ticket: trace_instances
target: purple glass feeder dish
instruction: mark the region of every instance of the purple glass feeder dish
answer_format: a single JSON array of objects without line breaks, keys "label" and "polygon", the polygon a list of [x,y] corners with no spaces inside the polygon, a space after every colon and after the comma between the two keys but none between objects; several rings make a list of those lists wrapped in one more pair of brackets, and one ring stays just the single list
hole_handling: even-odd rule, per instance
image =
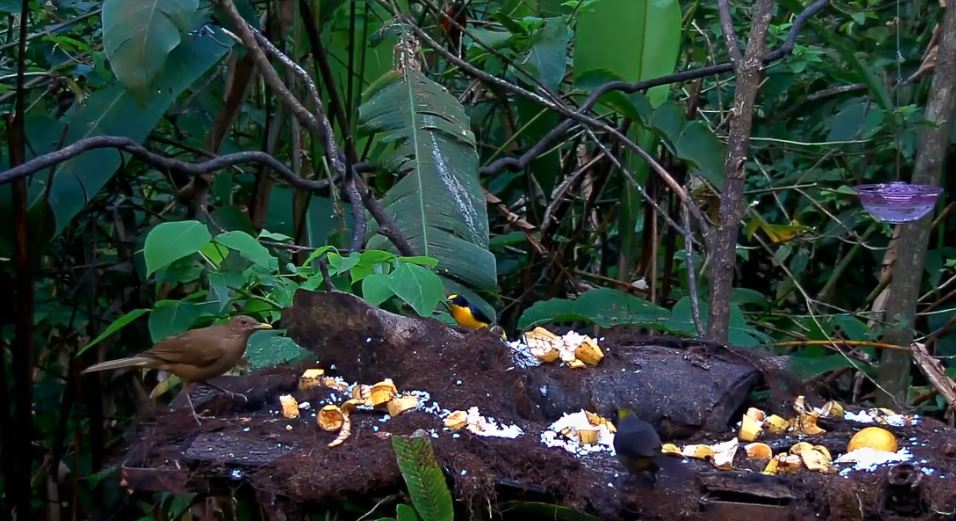
[{"label": "purple glass feeder dish", "polygon": [[867,184],[854,187],[864,208],[879,221],[897,224],[918,220],[930,212],[942,190],[940,187],[928,185],[914,185],[904,182],[892,182],[879,184]]}]

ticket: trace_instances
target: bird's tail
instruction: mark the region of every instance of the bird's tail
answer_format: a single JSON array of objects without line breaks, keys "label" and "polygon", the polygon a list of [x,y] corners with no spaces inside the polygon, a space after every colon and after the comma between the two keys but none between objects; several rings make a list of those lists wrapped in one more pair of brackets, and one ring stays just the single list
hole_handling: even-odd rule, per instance
[{"label": "bird's tail", "polygon": [[98,372],[130,367],[146,367],[150,366],[153,360],[149,358],[141,356],[135,356],[97,363],[87,368],[82,373]]}]

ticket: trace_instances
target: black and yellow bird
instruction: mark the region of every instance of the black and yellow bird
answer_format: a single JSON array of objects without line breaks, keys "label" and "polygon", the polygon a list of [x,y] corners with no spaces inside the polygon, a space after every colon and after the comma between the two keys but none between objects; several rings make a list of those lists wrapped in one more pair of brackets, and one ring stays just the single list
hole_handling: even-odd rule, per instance
[{"label": "black and yellow bird", "polygon": [[662,456],[662,445],[659,435],[651,424],[641,419],[629,409],[623,408],[617,410],[616,432],[613,444],[619,460],[626,469],[633,474],[644,472],[654,472],[658,469],[657,459]]},{"label": "black and yellow bird", "polygon": [[455,320],[458,325],[470,329],[478,329],[491,326],[492,321],[476,306],[468,302],[465,298],[455,293],[448,295],[448,305],[451,315]]}]

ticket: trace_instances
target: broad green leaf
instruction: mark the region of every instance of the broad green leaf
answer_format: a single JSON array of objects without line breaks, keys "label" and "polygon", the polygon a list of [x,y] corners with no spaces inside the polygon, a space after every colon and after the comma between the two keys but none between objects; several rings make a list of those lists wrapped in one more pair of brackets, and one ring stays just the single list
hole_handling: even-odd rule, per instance
[{"label": "broad green leaf", "polygon": [[362,280],[362,297],[370,304],[374,306],[379,306],[395,294],[390,287],[390,279],[388,275],[375,273],[367,276]]},{"label": "broad green leaf", "polygon": [[199,4],[198,0],[104,0],[102,11],[103,45],[112,69],[120,81],[131,90],[140,91],[148,87],[162,70],[172,50],[181,43],[181,34],[190,28],[190,19],[196,15]]},{"label": "broad green leaf", "polygon": [[144,254],[147,270],[147,276],[179,259],[198,252],[210,242],[211,236],[206,225],[194,220],[163,223],[159,224],[149,232],[145,241]]},{"label": "broad green leaf", "polygon": [[529,65],[537,78],[546,88],[553,92],[557,93],[560,84],[564,77],[567,64],[567,49],[571,36],[566,20],[561,17],[543,19],[543,25],[532,37],[532,45],[530,51],[526,54],[524,62]]},{"label": "broad green leaf", "polygon": [[386,273],[388,269],[387,264],[397,256],[393,253],[381,250],[366,250],[360,254],[359,261],[350,271],[351,280],[353,284],[357,282],[362,281],[367,277],[376,273]]},{"label": "broad green leaf", "polygon": [[215,268],[219,268],[228,255],[229,251],[225,246],[213,242],[209,242],[200,249],[199,253],[212,264]]},{"label": "broad green leaf", "polygon": [[393,293],[407,303],[421,316],[430,316],[439,302],[443,297],[443,291],[444,287],[438,275],[428,269],[415,264],[407,263],[401,263],[393,272],[388,275],[389,287]]},{"label": "broad green leaf", "polygon": [[311,353],[300,346],[290,338],[279,335],[283,333],[276,331],[259,331],[250,336],[246,353],[253,370],[274,366],[296,360]]},{"label": "broad green leaf", "polygon": [[722,191],[724,186],[723,159],[725,154],[724,146],[717,137],[706,124],[700,121],[691,121],[683,127],[675,144],[676,154],[679,158],[687,161],[696,168],[702,177],[715,186],[718,191]]},{"label": "broad green leaf", "polygon": [[[367,100],[359,109],[360,119],[366,130],[379,132],[395,149],[384,163],[402,176],[381,200],[386,212],[419,254],[438,259],[444,273],[476,288],[491,289],[497,286],[495,258],[488,250],[488,222],[485,199],[478,181],[478,160],[474,135],[469,127],[469,119],[460,103],[442,87],[419,72],[409,70],[404,73],[392,72],[381,78],[367,94]],[[385,249],[391,247],[383,236],[377,235],[370,239],[368,246],[374,249]],[[374,222],[370,222],[370,233],[377,234],[378,230]]]},{"label": "broad green leaf", "polygon": [[[677,0],[595,0],[582,5],[575,29],[574,72],[576,79],[591,71],[604,69],[630,82],[662,76],[673,72],[679,52],[682,33],[680,4]],[[668,86],[661,86],[650,89],[648,96],[655,107],[666,98]]]},{"label": "broad green leaf", "polygon": [[237,251],[242,256],[256,264],[264,268],[273,270],[278,268],[278,260],[260,242],[247,233],[240,231],[230,231],[222,233],[215,238],[215,242]]},{"label": "broad green leaf", "polygon": [[540,324],[551,322],[585,321],[604,327],[628,324],[640,324],[649,327],[659,327],[660,323],[669,317],[667,310],[659,307],[650,302],[617,290],[608,288],[599,288],[584,293],[577,299],[552,299],[536,303],[525,311],[519,319],[518,328],[524,330]]},{"label": "broad green leaf", "polygon": [[178,301],[165,300],[157,302],[149,318],[149,329],[154,344],[166,338],[186,331],[191,328],[196,319],[200,317],[205,310],[206,305],[185,301]]},{"label": "broad green leaf", "polygon": [[434,452],[429,438],[416,436],[396,436],[391,437],[393,451],[395,452],[397,463],[405,482],[415,509],[423,521],[454,521],[454,512],[452,498],[443,473]]},{"label": "broad green leaf", "polygon": [[359,264],[361,258],[359,253],[351,253],[345,256],[343,256],[337,253],[330,253],[327,255],[330,275],[333,276],[349,271]]},{"label": "broad green leaf", "polygon": [[413,506],[406,504],[398,504],[396,507],[396,521],[417,521],[421,520]]},{"label": "broad green leaf", "polygon": [[128,312],[115,320],[95,338],[80,349],[76,354],[77,357],[81,355],[86,351],[99,343],[142,316],[150,312],[150,309],[144,309],[140,308]]},{"label": "broad green leaf", "polygon": [[[63,147],[84,138],[100,135],[124,136],[140,142],[146,138],[172,103],[201,76],[223,57],[232,45],[232,41],[217,29],[214,34],[189,36],[173,52],[144,106],[139,104],[131,93],[118,83],[92,93],[77,111],[67,116],[68,129]],[[56,167],[49,196],[49,204],[54,216],[54,234],[58,235],[75,215],[83,209],[87,203],[110,180],[121,163],[121,155],[115,150],[101,149],[87,152]],[[34,176],[30,188],[30,206],[42,203],[49,176]]]}]

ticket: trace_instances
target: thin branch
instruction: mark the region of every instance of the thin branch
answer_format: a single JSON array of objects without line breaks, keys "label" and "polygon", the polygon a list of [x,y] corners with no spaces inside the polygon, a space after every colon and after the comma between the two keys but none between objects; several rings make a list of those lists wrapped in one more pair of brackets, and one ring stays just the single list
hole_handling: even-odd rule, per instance
[{"label": "thin branch", "polygon": [[90,150],[109,148],[115,148],[129,153],[153,166],[194,176],[211,173],[240,164],[251,163],[260,163],[274,170],[293,187],[315,191],[326,190],[329,186],[328,179],[310,180],[297,175],[284,164],[269,154],[259,151],[247,151],[215,157],[206,161],[192,163],[164,156],[150,151],[134,140],[123,136],[95,136],[82,139],[58,150],[37,157],[22,164],[0,173],[0,184],[4,184],[16,179],[28,176],[59,164]]}]

